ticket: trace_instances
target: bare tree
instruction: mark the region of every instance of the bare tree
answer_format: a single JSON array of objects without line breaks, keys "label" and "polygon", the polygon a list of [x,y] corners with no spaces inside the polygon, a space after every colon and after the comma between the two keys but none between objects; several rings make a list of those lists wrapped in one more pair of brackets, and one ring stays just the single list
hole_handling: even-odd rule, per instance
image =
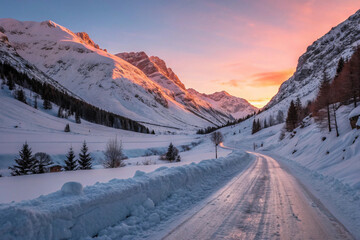
[{"label": "bare tree", "polygon": [[214,144],[215,145],[216,157],[217,159],[217,147],[223,140],[223,134],[222,136],[221,132],[213,132],[211,135],[211,140]]},{"label": "bare tree", "polygon": [[105,158],[103,164],[105,168],[115,168],[124,166],[123,162],[122,162],[124,158],[123,154],[123,150],[122,141],[118,141],[116,137],[115,139],[110,139],[107,144],[105,153]]},{"label": "bare tree", "polygon": [[49,169],[48,168],[49,165],[53,164],[53,163],[50,156],[47,154],[43,152],[37,152],[34,156],[36,162],[35,165],[35,172],[38,173],[43,173],[48,172]]}]

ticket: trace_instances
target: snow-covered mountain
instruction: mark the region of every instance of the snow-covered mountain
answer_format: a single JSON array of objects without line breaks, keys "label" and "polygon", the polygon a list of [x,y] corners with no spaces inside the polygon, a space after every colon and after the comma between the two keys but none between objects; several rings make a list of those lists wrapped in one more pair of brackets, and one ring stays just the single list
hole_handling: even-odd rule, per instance
[{"label": "snow-covered mountain", "polygon": [[5,62],[9,64],[17,70],[25,74],[31,78],[37,79],[39,81],[51,85],[57,89],[61,90],[62,92],[66,92],[67,94],[80,99],[76,94],[65,88],[60,84],[36,68],[36,67],[20,56],[9,41],[7,36],[4,33],[4,29],[0,26],[0,62]]},{"label": "snow-covered mountain", "polygon": [[128,52],[115,54],[119,57],[130,63],[138,68],[143,72],[152,80],[161,86],[162,90],[166,93],[166,95],[180,104],[187,110],[200,117],[203,117],[217,123],[224,123],[229,120],[233,120],[232,115],[224,111],[220,108],[216,108],[196,95],[191,94],[185,87],[176,74],[171,70],[173,69],[167,67],[165,61],[155,56],[150,57],[144,52]]},{"label": "snow-covered mountain", "polygon": [[346,61],[352,54],[356,47],[360,45],[360,9],[355,14],[351,16],[345,21],[333,28],[325,35],[317,40],[307,48],[306,52],[299,58],[295,74],[282,84],[278,92],[265,107],[266,108],[274,107],[274,109],[285,110],[288,108],[290,101],[298,97],[305,103],[309,100],[313,100],[317,94],[318,88],[323,77],[323,71],[325,71],[328,77],[332,78],[335,76],[338,63],[341,57]]},{"label": "snow-covered mountain", "polygon": [[214,117],[222,117],[224,120],[224,114],[234,119],[243,117],[259,110],[244,99],[232,96],[224,91],[208,95],[200,93],[193,89],[186,89],[184,84],[179,79],[177,75],[173,72],[171,68],[168,68],[163,60],[155,56],[148,57],[146,53],[142,52],[138,52],[136,53],[132,52],[130,53],[120,53],[115,55],[127,61],[140,69],[151,79],[158,83],[164,88],[168,90],[168,94],[178,102],[182,104],[191,111],[204,111],[213,114]]},{"label": "snow-covered mountain", "polygon": [[233,96],[226,92],[227,91],[216,92],[212,94],[206,94],[197,92],[195,89],[188,89],[188,91],[192,94],[197,96],[203,100],[211,104],[212,107],[216,109],[220,109],[225,112],[232,115],[235,119],[241,118],[258,111],[258,110],[259,109],[252,105],[246,100],[245,99]]},{"label": "snow-covered mountain", "polygon": [[23,22],[12,19],[0,19],[0,24],[2,35],[7,44],[12,46],[11,50],[4,50],[17,54],[40,70],[46,76],[58,83],[59,87],[69,89],[79,97],[91,104],[101,108],[143,123],[180,128],[194,128],[212,125],[220,125],[234,118],[232,114],[188,92],[183,84],[172,70],[166,66],[165,62],[157,57],[149,57],[144,53],[123,53],[115,56],[102,49],[84,32],[76,33],[51,21],[37,22],[27,21]]}]

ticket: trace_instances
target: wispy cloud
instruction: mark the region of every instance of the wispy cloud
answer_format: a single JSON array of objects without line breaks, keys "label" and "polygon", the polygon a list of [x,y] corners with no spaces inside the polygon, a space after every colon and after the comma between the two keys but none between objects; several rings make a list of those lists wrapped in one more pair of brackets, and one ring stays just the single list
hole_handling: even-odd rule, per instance
[{"label": "wispy cloud", "polygon": [[285,70],[272,72],[266,72],[254,74],[251,79],[250,86],[258,87],[277,86],[284,82],[285,81],[294,73],[294,69],[289,69]]},{"label": "wispy cloud", "polygon": [[226,85],[234,87],[238,87],[240,84],[241,80],[232,79],[232,80],[221,82],[219,83],[222,85]]},{"label": "wispy cloud", "polygon": [[294,73],[294,69],[285,69],[285,70],[270,72],[263,72],[254,74],[249,77],[245,79],[233,79],[226,81],[215,81],[217,82],[221,85],[235,87],[245,86],[256,87],[261,87],[278,86],[285,81]]}]

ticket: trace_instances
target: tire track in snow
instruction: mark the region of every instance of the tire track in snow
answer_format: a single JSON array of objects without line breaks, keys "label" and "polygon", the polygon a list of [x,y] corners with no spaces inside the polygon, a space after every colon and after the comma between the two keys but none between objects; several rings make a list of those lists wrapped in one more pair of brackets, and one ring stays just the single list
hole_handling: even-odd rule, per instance
[{"label": "tire track in snow", "polygon": [[285,171],[274,159],[262,154],[253,153],[257,159],[246,171],[239,174],[236,179],[214,194],[206,205],[169,232],[163,239],[353,239],[350,233],[330,213],[319,207],[314,207],[314,200],[297,180]]}]

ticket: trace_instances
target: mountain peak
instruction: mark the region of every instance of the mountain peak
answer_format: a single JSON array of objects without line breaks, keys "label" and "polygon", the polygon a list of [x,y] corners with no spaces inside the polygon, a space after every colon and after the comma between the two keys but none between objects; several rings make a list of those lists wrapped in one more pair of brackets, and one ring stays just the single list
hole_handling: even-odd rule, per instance
[{"label": "mountain peak", "polygon": [[41,22],[41,25],[47,25],[49,27],[56,27],[57,24],[54,22],[50,20],[46,20],[46,21]]},{"label": "mountain peak", "polygon": [[228,92],[224,91],[217,92],[210,94],[200,93],[195,90],[191,88],[187,90],[192,94],[201,97],[204,101],[209,102],[212,106],[213,108],[217,109],[221,109],[229,114],[230,114],[235,118],[241,118],[258,111],[258,110],[259,109],[252,105],[245,99],[230,95]]},{"label": "mountain peak", "polygon": [[172,70],[171,68],[167,68],[165,61],[160,58],[156,56],[153,56],[149,57],[145,52],[141,51],[142,52],[126,52],[115,54],[119,57],[137,67],[141,70],[149,77],[154,77],[154,75],[158,75],[160,74],[174,82],[176,85],[182,89],[185,89],[185,87],[178,77]]},{"label": "mountain peak", "polygon": [[228,97],[233,97],[233,96],[229,94],[229,93],[223,90],[223,91],[212,93],[214,94],[209,94],[209,96],[218,97],[222,97],[220,98],[225,97],[227,96]]},{"label": "mountain peak", "polygon": [[94,42],[89,36],[86,32],[77,32],[76,35],[80,38],[87,44],[92,46],[97,49],[100,49],[98,44],[95,44]]}]

